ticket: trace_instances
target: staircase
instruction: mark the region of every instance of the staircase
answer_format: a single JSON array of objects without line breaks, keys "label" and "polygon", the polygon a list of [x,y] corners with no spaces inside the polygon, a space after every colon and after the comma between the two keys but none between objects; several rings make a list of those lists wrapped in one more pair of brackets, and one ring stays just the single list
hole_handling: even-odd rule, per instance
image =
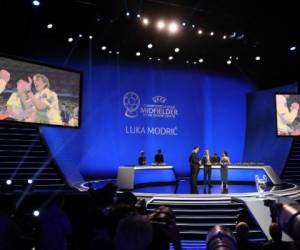
[{"label": "staircase", "polygon": [[282,170],[281,179],[285,182],[296,183],[300,183],[300,140],[294,137],[293,142],[287,161],[283,171]]},{"label": "staircase", "polygon": [[234,200],[230,198],[222,199],[175,199],[153,198],[147,205],[147,211],[153,211],[160,206],[166,206],[171,207],[176,216],[176,223],[179,227],[182,240],[191,244],[191,242],[197,240],[199,245],[197,249],[203,249],[203,241],[205,241],[207,233],[214,225],[223,225],[230,229],[235,235],[235,227],[238,222],[243,221],[247,222],[250,228],[249,239],[255,241],[266,241],[266,237],[248,211],[247,207],[242,201]]},{"label": "staircase", "polygon": [[[44,192],[59,190],[64,189],[68,189],[68,187],[54,160],[52,159],[47,147],[40,134],[38,126],[9,122],[1,121],[0,126],[0,184],[2,191],[6,191],[21,192],[25,191]],[[12,184],[10,186],[6,185],[6,180],[11,180]],[[31,184],[27,184],[30,178],[34,182]]]}]

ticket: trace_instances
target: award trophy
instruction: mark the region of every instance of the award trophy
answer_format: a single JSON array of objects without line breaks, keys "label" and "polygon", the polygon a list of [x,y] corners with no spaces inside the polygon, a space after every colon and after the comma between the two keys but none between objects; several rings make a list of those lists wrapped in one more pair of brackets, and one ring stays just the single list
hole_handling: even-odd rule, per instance
[{"label": "award trophy", "polygon": [[256,187],[259,194],[258,196],[259,198],[263,198],[264,196],[264,194],[263,194],[266,188],[267,179],[266,175],[263,175],[261,179],[257,174],[255,177]]}]

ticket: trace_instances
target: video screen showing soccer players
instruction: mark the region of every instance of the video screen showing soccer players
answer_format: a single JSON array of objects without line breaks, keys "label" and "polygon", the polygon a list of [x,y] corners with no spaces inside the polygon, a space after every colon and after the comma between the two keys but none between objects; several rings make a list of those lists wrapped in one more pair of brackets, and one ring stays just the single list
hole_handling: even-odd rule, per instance
[{"label": "video screen showing soccer players", "polygon": [[80,95],[81,73],[75,71],[57,68],[15,59],[0,56],[0,120],[8,120],[12,121],[34,123],[46,125],[54,125],[68,127],[79,127],[80,123]]},{"label": "video screen showing soccer players", "polygon": [[277,135],[280,136],[300,136],[300,114],[299,110],[300,104],[300,94],[276,94],[276,105],[277,127]]}]

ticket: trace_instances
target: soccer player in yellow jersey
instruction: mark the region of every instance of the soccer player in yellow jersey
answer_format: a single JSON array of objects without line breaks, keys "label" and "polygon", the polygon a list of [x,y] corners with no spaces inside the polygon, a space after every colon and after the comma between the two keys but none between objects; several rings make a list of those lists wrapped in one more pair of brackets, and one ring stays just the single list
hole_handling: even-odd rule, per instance
[{"label": "soccer player in yellow jersey", "polygon": [[17,81],[17,91],[12,93],[9,98],[6,105],[7,107],[7,114],[12,118],[18,121],[21,121],[34,122],[36,118],[35,112],[36,113],[35,109],[26,93],[26,91],[30,90],[31,88],[31,82],[30,84],[31,79],[25,80],[26,78],[24,77]]},{"label": "soccer player in yellow jersey", "polygon": [[49,80],[45,75],[41,74],[35,74],[33,77],[33,81],[36,91],[34,95],[30,89],[27,94],[36,110],[36,122],[41,123],[47,123],[57,125],[62,125],[62,120],[60,115],[59,102],[57,94],[54,91],[50,90],[50,84]]}]

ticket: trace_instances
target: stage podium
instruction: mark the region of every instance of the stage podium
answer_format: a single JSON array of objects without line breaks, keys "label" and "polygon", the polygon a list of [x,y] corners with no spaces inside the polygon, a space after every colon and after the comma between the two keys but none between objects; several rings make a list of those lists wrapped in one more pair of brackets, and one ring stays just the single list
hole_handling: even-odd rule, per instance
[{"label": "stage podium", "polygon": [[119,166],[118,170],[117,183],[119,189],[131,190],[136,187],[149,185],[160,184],[175,184],[177,180],[175,172],[173,166],[167,165],[154,165],[138,166],[132,165],[134,166]]},{"label": "stage podium", "polygon": [[[254,183],[255,181],[255,176],[257,175],[261,177],[266,174],[268,184],[269,183],[272,183],[274,185],[279,185],[282,183],[280,179],[276,174],[271,166],[263,165],[239,165],[235,164],[237,165],[229,165],[228,168],[228,181],[231,183]],[[221,165],[214,165],[213,164],[212,169],[211,181],[215,182],[216,181],[217,182],[221,181],[220,170]],[[198,176],[198,182],[202,182],[203,180],[203,166],[200,166],[200,168]]]}]

